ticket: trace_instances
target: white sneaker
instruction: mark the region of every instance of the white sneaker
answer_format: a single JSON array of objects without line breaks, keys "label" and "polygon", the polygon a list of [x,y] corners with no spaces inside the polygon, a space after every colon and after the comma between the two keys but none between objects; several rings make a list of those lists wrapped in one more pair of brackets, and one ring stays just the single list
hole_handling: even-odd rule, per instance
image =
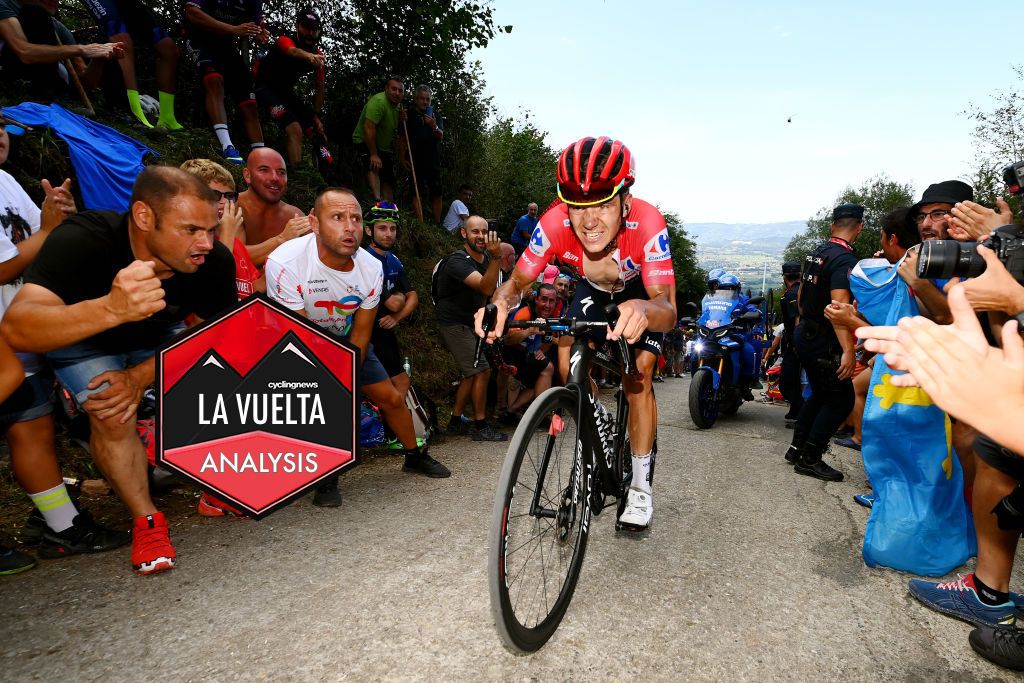
[{"label": "white sneaker", "polygon": [[653,502],[652,495],[637,488],[631,487],[628,491],[626,505],[618,521],[619,526],[634,530],[643,530],[649,526],[653,515]]}]

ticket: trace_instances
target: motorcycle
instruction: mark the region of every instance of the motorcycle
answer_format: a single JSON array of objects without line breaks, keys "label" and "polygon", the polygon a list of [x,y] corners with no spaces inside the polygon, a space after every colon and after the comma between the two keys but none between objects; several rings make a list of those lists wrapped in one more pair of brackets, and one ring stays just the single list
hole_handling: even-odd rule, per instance
[{"label": "motorcycle", "polygon": [[[706,305],[700,320],[693,323],[695,331],[693,353],[690,364],[691,380],[688,399],[691,418],[698,428],[705,429],[712,427],[720,415],[730,416],[736,413],[746,399],[741,388],[741,382],[753,379],[741,377],[743,347],[752,327],[762,320],[761,311],[748,311],[735,316],[735,307],[709,311]],[[761,305],[761,298],[754,298],[748,304],[755,306]],[[723,320],[724,315],[730,316]]]}]

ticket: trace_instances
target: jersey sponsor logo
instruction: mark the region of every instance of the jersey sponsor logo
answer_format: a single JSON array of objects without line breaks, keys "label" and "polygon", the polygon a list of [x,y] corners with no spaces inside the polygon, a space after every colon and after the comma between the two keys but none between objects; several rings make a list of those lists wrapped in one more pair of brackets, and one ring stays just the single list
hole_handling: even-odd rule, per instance
[{"label": "jersey sponsor logo", "polygon": [[572,227],[571,222],[571,220],[567,218],[566,217],[563,221],[563,227],[566,228],[570,228]]},{"label": "jersey sponsor logo", "polygon": [[309,294],[314,294],[327,292],[331,289],[328,287],[311,287],[307,290]]},{"label": "jersey sponsor logo", "polygon": [[625,273],[635,271],[640,269],[630,255],[622,262],[621,271]]},{"label": "jersey sponsor logo", "polygon": [[646,340],[646,344],[651,347],[655,349],[660,353],[662,349],[661,344],[655,340],[649,338]]},{"label": "jersey sponsor logo", "polygon": [[583,311],[584,315],[586,315],[590,306],[591,306],[595,303],[590,296],[588,296],[581,300],[581,302],[583,305]]},{"label": "jersey sponsor logo", "polygon": [[569,251],[567,251],[562,254],[561,258],[568,261],[579,262],[579,257],[575,254]]},{"label": "jersey sponsor logo", "polygon": [[625,224],[626,229],[630,230],[634,230],[638,228],[639,224],[639,221],[626,221]]},{"label": "jersey sponsor logo", "polygon": [[539,256],[543,256],[551,246],[550,241],[540,226],[538,225],[535,229],[531,237],[530,244],[530,251]]},{"label": "jersey sponsor logo", "polygon": [[649,273],[652,277],[667,276],[674,275],[674,270],[653,270]]},{"label": "jersey sponsor logo", "polygon": [[530,257],[529,253],[524,251],[524,252],[520,258],[526,265],[531,267],[537,265],[537,263],[534,259]]},{"label": "jersey sponsor logo", "polygon": [[644,248],[644,257],[647,262],[666,260],[671,258],[669,243],[668,229],[664,229],[648,241]]}]

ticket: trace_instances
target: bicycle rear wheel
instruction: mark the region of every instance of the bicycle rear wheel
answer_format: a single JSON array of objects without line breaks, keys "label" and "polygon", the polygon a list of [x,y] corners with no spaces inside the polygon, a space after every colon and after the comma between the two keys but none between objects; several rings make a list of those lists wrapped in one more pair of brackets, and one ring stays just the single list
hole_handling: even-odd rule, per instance
[{"label": "bicycle rear wheel", "polygon": [[587,470],[591,465],[591,454],[584,452],[579,422],[579,401],[577,393],[565,388],[552,388],[536,399],[520,423],[511,441],[499,479],[491,521],[488,571],[492,614],[499,634],[506,647],[516,654],[536,651],[545,644],[557,628],[571,600],[579,575],[586,547],[590,514]]}]

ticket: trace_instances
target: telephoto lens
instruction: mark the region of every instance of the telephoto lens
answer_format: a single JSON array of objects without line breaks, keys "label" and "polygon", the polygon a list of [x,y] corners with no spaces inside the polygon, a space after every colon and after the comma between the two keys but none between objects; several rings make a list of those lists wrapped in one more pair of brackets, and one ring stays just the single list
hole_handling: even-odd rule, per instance
[{"label": "telephoto lens", "polygon": [[960,242],[953,240],[929,240],[922,242],[918,262],[918,277],[931,279],[970,278],[980,275],[986,269],[986,263],[977,252],[977,242]]}]

